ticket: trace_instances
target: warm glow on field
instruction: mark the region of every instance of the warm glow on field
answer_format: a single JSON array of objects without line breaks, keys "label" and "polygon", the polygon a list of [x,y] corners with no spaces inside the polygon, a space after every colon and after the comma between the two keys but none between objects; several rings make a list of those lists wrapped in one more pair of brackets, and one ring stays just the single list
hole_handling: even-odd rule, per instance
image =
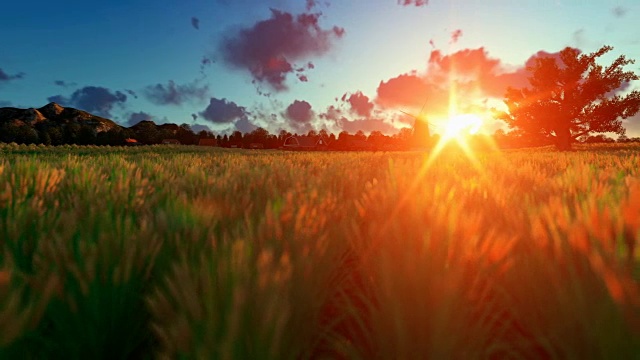
[{"label": "warm glow on field", "polygon": [[476,134],[480,129],[482,125],[482,119],[478,115],[472,114],[459,114],[453,116],[445,123],[443,137],[445,140],[460,139],[470,135]]}]

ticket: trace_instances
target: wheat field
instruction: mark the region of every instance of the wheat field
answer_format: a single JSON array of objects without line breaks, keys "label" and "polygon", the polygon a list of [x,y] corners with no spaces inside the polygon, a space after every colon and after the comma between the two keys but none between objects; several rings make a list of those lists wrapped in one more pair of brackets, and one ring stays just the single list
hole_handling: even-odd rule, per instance
[{"label": "wheat field", "polygon": [[486,150],[468,154],[450,147],[434,158],[424,152],[292,152],[211,149],[185,146],[114,147],[76,146],[47,147],[2,144],[0,148],[0,358],[101,359],[557,359],[632,359],[640,354],[640,145],[579,146],[575,151],[561,153],[549,148],[504,151]]}]

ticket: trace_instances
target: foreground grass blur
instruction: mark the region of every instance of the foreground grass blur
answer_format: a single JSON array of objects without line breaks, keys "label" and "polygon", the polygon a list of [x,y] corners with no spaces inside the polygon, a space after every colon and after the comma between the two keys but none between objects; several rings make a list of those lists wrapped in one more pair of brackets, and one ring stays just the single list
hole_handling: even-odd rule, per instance
[{"label": "foreground grass blur", "polygon": [[131,359],[135,358],[262,359],[339,358],[497,358],[632,358],[640,353],[640,148],[629,145],[591,146],[563,154],[546,149],[478,153],[473,161],[456,149],[447,149],[425,169],[428,153],[298,153],[271,151],[230,151],[181,147],[99,148],[1,145],[0,150],[0,358]]}]

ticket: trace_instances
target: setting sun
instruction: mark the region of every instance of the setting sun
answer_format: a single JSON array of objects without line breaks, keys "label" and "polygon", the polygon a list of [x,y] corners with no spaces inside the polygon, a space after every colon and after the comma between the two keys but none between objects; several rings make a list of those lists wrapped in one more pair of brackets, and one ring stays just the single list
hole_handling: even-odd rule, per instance
[{"label": "setting sun", "polygon": [[448,140],[453,139],[458,139],[470,135],[476,134],[480,129],[482,125],[482,119],[478,115],[472,114],[458,114],[449,118],[449,119],[444,125],[444,132],[443,137]]}]

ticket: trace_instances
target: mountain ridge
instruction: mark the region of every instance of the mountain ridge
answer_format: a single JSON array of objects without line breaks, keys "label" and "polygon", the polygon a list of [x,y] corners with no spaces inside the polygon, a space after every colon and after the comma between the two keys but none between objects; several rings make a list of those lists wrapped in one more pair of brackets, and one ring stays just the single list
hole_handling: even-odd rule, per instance
[{"label": "mountain ridge", "polygon": [[110,119],[92,114],[86,111],[70,107],[64,107],[54,102],[51,102],[39,108],[0,107],[0,142],[5,142],[59,144],[69,143],[88,144],[92,143],[103,144],[122,144],[126,138],[135,138],[149,144],[158,143],[164,138],[173,138],[185,131],[179,125],[172,123],[157,124],[151,120],[143,120],[134,125],[128,127],[122,126]]}]

